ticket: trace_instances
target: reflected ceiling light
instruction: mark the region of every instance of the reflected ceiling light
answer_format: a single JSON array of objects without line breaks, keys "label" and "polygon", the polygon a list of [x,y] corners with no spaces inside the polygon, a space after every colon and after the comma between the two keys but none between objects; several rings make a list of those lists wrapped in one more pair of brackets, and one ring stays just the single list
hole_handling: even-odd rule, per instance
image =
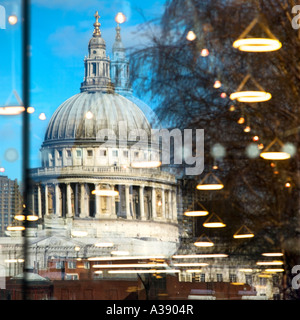
[{"label": "reflected ceiling light", "polygon": [[23,226],[8,226],[7,229],[9,231],[21,231],[25,230],[25,227]]},{"label": "reflected ceiling light", "polygon": [[180,270],[174,269],[160,269],[154,270],[156,269],[150,270],[146,270],[140,269],[142,270],[109,270],[108,273],[113,274],[122,273],[126,274],[139,273],[180,273]]},{"label": "reflected ceiling light", "polygon": [[[199,183],[197,186],[197,189],[200,190],[220,190],[224,188],[224,186],[218,177],[217,177],[212,173],[208,173]],[[215,183],[210,183],[210,182],[214,182]]]},{"label": "reflected ceiling light", "polygon": [[199,202],[198,201],[196,206],[198,206],[199,204],[200,210],[193,210],[184,212],[184,215],[187,216],[194,217],[201,216],[205,216],[209,214],[209,213],[203,205]]},{"label": "reflected ceiling light", "polygon": [[98,274],[102,274],[104,272],[100,270],[98,270],[93,273]]},{"label": "reflected ceiling light", "polygon": [[275,39],[261,38],[246,38],[248,39],[243,39],[237,40],[233,43],[233,47],[241,51],[252,52],[267,52],[279,50],[282,46],[281,42],[280,41]]},{"label": "reflected ceiling light", "polygon": [[283,253],[277,252],[273,252],[275,253],[262,253],[263,256],[270,257],[276,257],[283,256]]},{"label": "reflected ceiling light", "polygon": [[272,275],[266,274],[259,274],[258,277],[263,278],[272,278]]},{"label": "reflected ceiling light", "polygon": [[142,263],[138,264],[105,264],[93,265],[93,268],[105,268],[103,269],[112,268],[144,268],[163,267],[168,267],[168,264],[164,263]]},{"label": "reflected ceiling light", "polygon": [[247,268],[242,268],[238,270],[241,272],[245,272],[246,273],[253,272],[253,269]]},{"label": "reflected ceiling light", "polygon": [[80,247],[79,246],[75,246],[74,250],[76,251],[80,251]]},{"label": "reflected ceiling light", "polygon": [[286,188],[290,188],[291,187],[291,183],[290,182],[286,182],[285,185]]},{"label": "reflected ceiling light", "polygon": [[[239,37],[233,44],[233,47],[241,51],[252,52],[269,52],[279,50],[282,46],[281,42],[276,38],[267,26],[265,21],[261,19],[260,20],[261,16],[259,16],[252,20],[252,21]],[[265,31],[269,38],[262,38],[246,37],[250,32],[257,24]]]},{"label": "reflected ceiling light", "polygon": [[227,96],[228,95],[224,92],[223,92],[220,94],[221,98],[226,98]]},{"label": "reflected ceiling light", "polygon": [[[26,218],[27,221],[36,221],[40,218],[38,216],[34,215],[27,215]],[[19,214],[17,215],[16,216],[15,214],[14,219],[20,221],[24,221],[25,219],[25,215]]]},{"label": "reflected ceiling light", "polygon": [[257,136],[253,136],[252,140],[256,142],[257,141],[259,140],[259,137]]},{"label": "reflected ceiling light", "polygon": [[244,132],[248,132],[247,133],[251,131],[251,127],[250,126],[246,126],[244,129]]},{"label": "reflected ceiling light", "polygon": [[275,269],[272,268],[270,269],[263,270],[266,271],[264,272],[271,273],[284,272],[284,269],[280,268],[273,268]]},{"label": "reflected ceiling light", "polygon": [[264,102],[269,100],[273,97],[272,96],[270,93],[263,91],[238,91],[236,92],[231,94],[230,97],[231,100],[236,100],[240,102],[246,102],[250,103],[259,102]]},{"label": "reflected ceiling light", "polygon": [[290,159],[290,154],[289,154],[285,152],[262,152],[260,155],[263,159],[268,160],[285,160]]},{"label": "reflected ceiling light", "polygon": [[136,168],[156,168],[161,166],[161,162],[159,161],[135,161],[131,163],[131,167]]},{"label": "reflected ceiling light", "polygon": [[86,111],[85,118],[89,120],[92,119],[94,115],[93,114],[91,111],[88,111],[87,113]]},{"label": "reflected ceiling light", "polygon": [[8,18],[8,21],[10,25],[15,25],[18,21],[18,20],[17,16],[13,14],[14,15],[10,15]]},{"label": "reflected ceiling light", "polygon": [[278,151],[278,147],[275,151],[270,151],[271,148],[274,147],[275,144],[278,144],[281,148],[282,149],[284,145],[281,140],[276,137],[260,154],[260,157],[266,160],[285,160],[290,159],[291,155],[289,153],[282,151]]},{"label": "reflected ceiling light", "polygon": [[254,234],[252,232],[247,226],[243,225],[233,236],[233,238],[237,239],[250,238],[254,237]]},{"label": "reflected ceiling light", "polygon": [[200,269],[188,269],[184,271],[187,273],[200,273],[203,271]]},{"label": "reflected ceiling light", "polygon": [[210,265],[207,263],[174,263],[173,265],[176,267],[194,267],[201,266],[199,267],[203,266],[202,267]]},{"label": "reflected ceiling light", "polygon": [[[230,95],[230,99],[232,100],[236,100],[240,102],[251,103],[264,102],[270,100],[272,97],[272,95],[264,90],[253,77],[249,74],[247,74],[242,81],[236,91]],[[250,79],[259,90],[260,91],[242,91],[245,85]]]},{"label": "reflected ceiling light", "polygon": [[209,50],[205,48],[206,49],[202,49],[200,55],[203,57],[205,57],[209,55]]},{"label": "reflected ceiling light", "polygon": [[258,265],[282,265],[284,264],[283,261],[260,261],[255,263]]},{"label": "reflected ceiling light", "polygon": [[23,106],[6,106],[4,107],[0,107],[0,115],[18,115],[22,113],[25,109]]},{"label": "reflected ceiling light", "polygon": [[4,261],[4,262],[9,263],[23,263],[24,261],[24,259],[7,259],[5,260]]},{"label": "reflected ceiling light", "polygon": [[91,193],[97,196],[112,196],[112,197],[120,195],[119,194],[119,192],[114,190],[105,189],[101,189],[99,190],[93,190]]},{"label": "reflected ceiling light", "polygon": [[217,214],[213,213],[203,224],[204,227],[209,228],[219,228],[226,227],[226,226]]},{"label": "reflected ceiling light", "polygon": [[173,255],[172,258],[177,259],[186,259],[203,258],[224,258],[229,256],[226,254],[192,254],[190,255]]},{"label": "reflected ceiling light", "polygon": [[222,83],[218,80],[217,79],[214,83],[214,86],[212,87],[216,88],[216,89],[221,87],[222,85]]},{"label": "reflected ceiling light", "polygon": [[245,118],[244,117],[240,117],[237,122],[239,124],[244,124],[245,122]]},{"label": "reflected ceiling light", "polygon": [[234,285],[245,285],[245,283],[241,282],[232,282],[229,284]]},{"label": "reflected ceiling light", "polygon": [[111,251],[111,254],[114,255],[118,255],[122,256],[129,255],[129,252],[124,250],[123,251],[121,250],[114,250],[116,251]]},{"label": "reflected ceiling light", "polygon": [[89,261],[105,261],[122,260],[135,260],[152,259],[163,259],[166,257],[162,255],[153,256],[155,255],[152,256],[123,256],[125,257],[119,256],[113,257],[109,256],[91,257],[88,258]]},{"label": "reflected ceiling light", "polygon": [[28,107],[26,111],[28,111],[26,112],[31,114],[34,113],[35,109],[34,107]]},{"label": "reflected ceiling light", "polygon": [[229,111],[233,112],[234,110],[235,112],[235,107],[236,106],[232,105],[229,107]]},{"label": "reflected ceiling light", "polygon": [[39,118],[39,119],[43,121],[44,120],[46,120],[46,116],[45,113],[40,113]]},{"label": "reflected ceiling light", "polygon": [[192,30],[188,32],[186,36],[186,39],[189,41],[194,41],[196,39],[196,35]]},{"label": "reflected ceiling light", "polygon": [[126,17],[122,12],[118,12],[116,16],[115,17],[115,21],[119,24],[121,24],[125,22],[126,21]]},{"label": "reflected ceiling light", "polygon": [[71,234],[73,235],[71,236],[78,237],[84,237],[88,235],[88,232],[87,231],[73,230],[72,230]]},{"label": "reflected ceiling light", "polygon": [[112,247],[115,245],[111,242],[101,242],[93,244],[97,247]]},{"label": "reflected ceiling light", "polygon": [[203,234],[195,241],[194,245],[197,247],[210,247],[214,246],[214,243],[204,234]]}]

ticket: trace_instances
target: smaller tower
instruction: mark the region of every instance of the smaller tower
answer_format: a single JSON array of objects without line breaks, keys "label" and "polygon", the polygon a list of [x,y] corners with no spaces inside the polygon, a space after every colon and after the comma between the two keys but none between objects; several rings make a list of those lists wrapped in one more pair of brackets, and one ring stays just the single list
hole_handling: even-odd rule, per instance
[{"label": "smaller tower", "polygon": [[85,57],[84,61],[85,71],[84,80],[81,84],[81,92],[87,91],[92,92],[100,91],[105,92],[111,90],[110,71],[110,61],[108,56],[106,56],[106,47],[105,40],[101,37],[101,33],[100,28],[101,24],[98,21],[100,17],[97,10],[94,16],[96,20],[94,26],[93,37],[90,39],[88,47],[88,57]]},{"label": "smaller tower", "polygon": [[121,28],[118,22],[116,29],[116,34],[115,41],[112,48],[112,53],[113,55],[111,63],[111,78],[115,88],[115,92],[122,94],[127,94],[132,95],[132,90],[130,81],[129,66],[129,62],[126,56],[125,48],[122,42],[121,35]]}]

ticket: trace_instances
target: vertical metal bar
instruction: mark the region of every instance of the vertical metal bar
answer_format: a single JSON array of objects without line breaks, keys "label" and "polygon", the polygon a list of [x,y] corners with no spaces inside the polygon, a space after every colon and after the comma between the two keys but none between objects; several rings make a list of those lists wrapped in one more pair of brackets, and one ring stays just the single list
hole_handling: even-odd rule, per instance
[{"label": "vertical metal bar", "polygon": [[22,98],[25,109],[23,113],[22,134],[22,151],[23,155],[22,170],[23,194],[24,213],[25,217],[24,224],[25,230],[23,240],[24,259],[23,270],[23,293],[22,298],[27,301],[28,298],[28,283],[27,278],[28,256],[28,239],[27,241],[28,223],[27,219],[28,211],[28,194],[30,189],[29,172],[29,154],[30,150],[29,141],[29,116],[27,109],[30,105],[30,35],[30,0],[22,0],[22,71],[23,69],[22,78]]}]

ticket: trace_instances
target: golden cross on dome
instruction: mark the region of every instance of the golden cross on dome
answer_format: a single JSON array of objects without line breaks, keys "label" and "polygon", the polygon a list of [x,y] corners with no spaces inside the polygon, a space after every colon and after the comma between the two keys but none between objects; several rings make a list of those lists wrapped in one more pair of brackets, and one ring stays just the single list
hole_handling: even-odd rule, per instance
[{"label": "golden cross on dome", "polygon": [[94,29],[93,36],[101,36],[100,27],[101,24],[98,21],[100,17],[98,13],[98,12],[97,10],[94,16],[96,20],[97,21],[93,24],[95,28]]}]

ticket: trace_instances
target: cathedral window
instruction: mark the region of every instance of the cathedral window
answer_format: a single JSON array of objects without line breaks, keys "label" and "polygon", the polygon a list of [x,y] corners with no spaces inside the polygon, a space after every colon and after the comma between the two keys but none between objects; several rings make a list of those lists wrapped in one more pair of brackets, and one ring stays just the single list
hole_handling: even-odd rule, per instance
[{"label": "cathedral window", "polygon": [[100,156],[106,156],[107,155],[107,151],[105,150],[100,150]]},{"label": "cathedral window", "polygon": [[112,153],[113,158],[114,157],[118,157],[118,150],[113,150]]},{"label": "cathedral window", "polygon": [[96,75],[96,63],[92,63],[92,71],[93,75]]},{"label": "cathedral window", "polygon": [[87,155],[88,157],[92,157],[93,155],[93,150],[87,150]]},{"label": "cathedral window", "polygon": [[81,157],[81,150],[77,149],[79,150],[76,150],[76,153],[77,157]]}]

